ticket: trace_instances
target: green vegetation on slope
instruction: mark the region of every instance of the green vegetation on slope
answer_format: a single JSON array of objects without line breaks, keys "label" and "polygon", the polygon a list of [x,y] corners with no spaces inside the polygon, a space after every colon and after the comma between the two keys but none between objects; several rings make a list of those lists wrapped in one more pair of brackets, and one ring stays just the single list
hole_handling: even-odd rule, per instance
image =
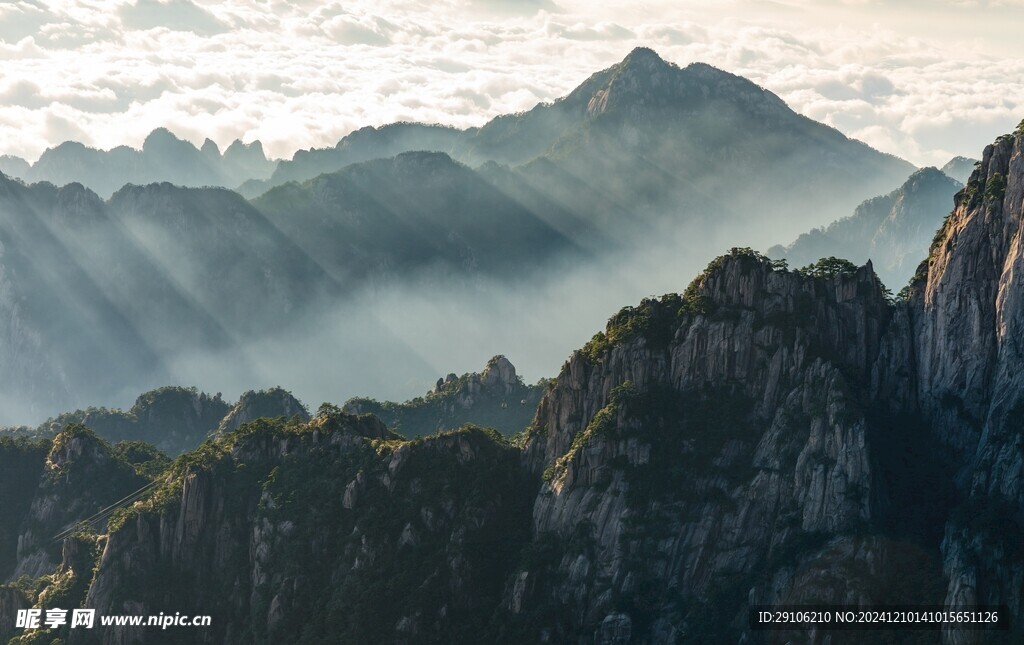
[{"label": "green vegetation on slope", "polygon": [[546,378],[533,385],[527,385],[504,356],[492,357],[481,373],[468,373],[458,377],[451,373],[447,379],[439,379],[437,385],[425,395],[402,403],[382,402],[365,398],[354,398],[345,403],[344,409],[350,412],[375,414],[392,430],[408,438],[430,435],[438,431],[458,428],[466,424],[492,428],[507,436],[521,432],[530,424],[547,383]]}]

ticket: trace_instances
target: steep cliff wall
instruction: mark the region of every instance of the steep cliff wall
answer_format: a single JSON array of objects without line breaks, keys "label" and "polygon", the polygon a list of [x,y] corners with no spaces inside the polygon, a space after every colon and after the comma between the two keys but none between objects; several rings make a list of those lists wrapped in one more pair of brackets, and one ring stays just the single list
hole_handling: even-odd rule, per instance
[{"label": "steep cliff wall", "polygon": [[23,576],[36,578],[53,572],[61,560],[62,543],[54,541],[54,536],[75,523],[90,517],[100,510],[144,486],[147,482],[126,460],[112,453],[111,447],[83,426],[71,425],[54,438],[37,481],[29,494],[31,502],[23,518],[10,518],[19,523],[15,567],[9,578],[14,581]]},{"label": "steep cliff wall", "polygon": [[0,515],[4,519],[0,526],[0,582],[7,580],[17,564],[17,553],[20,530],[29,512],[34,494],[40,483],[49,447],[48,442],[33,442],[3,438],[0,441]]},{"label": "steep cliff wall", "polygon": [[[798,596],[803,602],[881,601],[889,590],[851,580],[840,589],[829,578],[858,560],[885,559],[893,544],[886,531],[889,504],[878,487],[888,465],[880,463],[870,391],[871,375],[894,315],[871,268],[827,267],[812,275],[787,270],[754,253],[737,250],[714,263],[682,296],[668,296],[626,309],[609,321],[608,329],[570,359],[541,405],[525,449],[527,466],[546,480],[534,506],[534,532],[560,543],[559,557],[538,567],[523,566],[507,594],[506,606],[524,638],[548,637],[557,641],[668,642],[744,633],[746,601],[775,602]],[[539,607],[566,606],[564,614],[537,621]],[[937,591],[938,565],[932,557],[928,584]],[[929,559],[921,547],[916,562]]]},{"label": "steep cliff wall", "polygon": [[[528,538],[530,487],[519,474],[517,452],[486,431],[468,429],[404,443],[375,418],[328,411],[307,423],[258,420],[179,461],[161,492],[115,519],[85,605],[104,613],[196,612],[219,617],[210,629],[188,632],[192,642],[231,643],[324,642],[470,642],[484,628],[521,544]],[[182,634],[112,629],[103,636],[105,642],[180,642]]]},{"label": "steep cliff wall", "polygon": [[[919,397],[937,437],[955,448],[959,455],[958,483],[964,499],[947,522],[942,546],[949,583],[948,603],[1005,602],[1016,616],[1024,616],[1024,485],[1024,415],[1024,346],[1024,252],[1020,240],[1024,214],[1024,126],[1013,135],[1001,137],[985,149],[981,163],[957,198],[956,207],[936,237],[927,261],[921,266],[912,300]],[[951,637],[949,642],[964,642],[958,637]]]},{"label": "steep cliff wall", "polygon": [[[854,271],[837,261],[796,273],[749,252],[736,252],[717,261],[682,295],[649,300],[610,319],[608,329],[571,358],[541,404],[524,450],[526,467],[546,480],[534,505],[533,532],[555,543],[548,561],[521,566],[505,592],[509,623],[525,638],[607,642],[672,642],[728,633],[756,641],[775,637],[745,633],[744,606],[770,602],[935,602],[955,606],[1004,603],[1016,619],[1024,615],[1024,494],[1022,483],[1024,290],[1020,238],[1024,207],[1024,128],[989,145],[902,300],[889,303],[868,266]],[[1010,636],[946,629],[943,642],[972,643],[1021,638],[1020,628]],[[799,642],[815,636],[786,634]]]}]

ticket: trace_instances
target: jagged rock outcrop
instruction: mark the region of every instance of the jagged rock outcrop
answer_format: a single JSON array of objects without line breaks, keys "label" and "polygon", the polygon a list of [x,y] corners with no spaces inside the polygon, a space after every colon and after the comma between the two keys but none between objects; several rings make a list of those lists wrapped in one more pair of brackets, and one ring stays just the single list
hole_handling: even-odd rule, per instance
[{"label": "jagged rock outcrop", "polygon": [[506,435],[512,435],[525,429],[532,419],[547,382],[542,381],[534,385],[526,385],[518,375],[514,366],[505,356],[499,355],[490,359],[481,373],[469,373],[459,377],[452,373],[438,380],[435,386],[424,396],[403,403],[383,402],[365,398],[354,398],[345,403],[344,411],[355,414],[368,413],[378,416],[393,430],[407,437],[425,436],[441,430],[458,428],[467,423],[493,428]]},{"label": "jagged rock outcrop", "polygon": [[[775,600],[791,591],[793,582],[768,585],[761,580],[793,580],[796,563],[809,567],[819,549],[852,539],[881,516],[864,389],[893,315],[871,266],[822,278],[776,269],[765,258],[740,251],[719,261],[694,283],[685,297],[669,296],[626,309],[610,320],[608,329],[570,359],[541,405],[524,450],[528,466],[547,480],[534,505],[534,531],[564,545],[560,556],[538,568],[524,568],[517,584],[530,592],[509,591],[507,606],[515,621],[528,625],[540,607],[567,602],[572,609],[556,622],[533,626],[553,641],[601,640],[610,625],[630,625],[631,642],[698,641],[745,628],[739,610],[749,595]],[[859,589],[868,598],[875,590]]]},{"label": "jagged rock outcrop", "polygon": [[515,388],[520,385],[521,381],[518,376],[515,368],[509,360],[503,356],[499,355],[489,360],[479,378],[480,388],[497,388],[502,391],[507,395],[512,393]]},{"label": "jagged rock outcrop", "polygon": [[302,421],[307,421],[311,418],[305,406],[289,392],[279,387],[256,391],[248,391],[242,394],[239,400],[224,417],[217,428],[217,433],[225,433],[236,429],[242,425],[259,418],[274,418],[281,417],[290,418],[297,417]]},{"label": "jagged rock outcrop", "polygon": [[[569,362],[541,404],[525,447],[526,465],[547,480],[534,505],[534,537],[551,536],[550,559],[520,568],[506,588],[505,610],[523,638],[610,642],[626,633],[633,642],[701,641],[727,634],[753,642],[818,642],[806,632],[759,635],[748,632],[743,607],[761,603],[937,603],[952,607],[1004,604],[1014,622],[1024,615],[1022,599],[1024,524],[1021,338],[1024,331],[1024,254],[1019,245],[1024,209],[1024,128],[989,145],[902,300],[889,304],[869,266],[851,273],[835,260],[795,274],[743,251],[714,264],[685,294],[627,308]],[[1017,642],[1021,628],[998,634],[947,626],[940,635],[943,643]]]}]

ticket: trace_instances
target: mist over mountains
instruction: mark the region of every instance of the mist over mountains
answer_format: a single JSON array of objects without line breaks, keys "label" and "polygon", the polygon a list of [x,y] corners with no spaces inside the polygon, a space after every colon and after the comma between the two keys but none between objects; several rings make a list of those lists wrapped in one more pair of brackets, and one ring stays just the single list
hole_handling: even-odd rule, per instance
[{"label": "mist over mountains", "polygon": [[[1024,221],[1024,126],[989,145],[932,240],[907,290],[894,299],[871,267],[829,258],[797,270],[748,248],[735,248],[711,261],[684,290],[623,307],[566,361],[556,378],[531,389],[503,356],[493,357],[481,373],[444,377],[426,396],[397,405],[355,398],[344,409],[326,404],[311,415],[284,391],[249,392],[236,405],[173,387],[141,396],[129,413],[87,412],[84,419],[109,432],[191,408],[203,412],[177,428],[217,426],[216,436],[173,461],[143,442],[107,442],[76,422],[35,442],[0,439],[0,542],[0,609],[85,605],[107,616],[121,611],[209,613],[220,620],[188,633],[117,626],[95,634],[101,642],[179,643],[188,639],[228,643],[439,642],[756,643],[941,643],[945,645],[1011,644],[1021,640],[1024,511],[1020,326],[1024,325],[1019,237]],[[900,631],[881,623],[868,630],[755,630],[748,615],[754,606],[850,606],[869,611],[905,604],[959,611],[984,605],[1010,617],[1005,629],[948,620],[941,630]],[[441,428],[482,412],[491,424],[511,408],[509,398],[539,396],[530,425],[510,439],[472,424],[410,439],[393,429]],[[952,182],[935,169],[924,169],[907,183],[927,181]],[[71,636],[66,627],[34,631],[33,639]],[[19,633],[3,622],[0,637]]]},{"label": "mist over mountains", "polygon": [[[767,255],[774,258],[784,258],[794,267],[806,266],[824,257],[840,257],[860,264],[871,260],[876,272],[889,289],[897,291],[908,283],[925,253],[955,194],[964,184],[935,168],[924,168],[913,173],[902,186],[890,193],[867,200],[858,206],[852,215],[836,221],[823,228],[817,228],[801,235],[787,246],[776,245],[767,250]],[[959,157],[944,167],[954,171],[968,164],[973,172],[975,162]]]},{"label": "mist over mountains", "polygon": [[[301,152],[274,168],[257,145],[232,144],[222,155],[209,143],[200,150],[158,129],[141,150],[94,151],[69,143],[47,152],[28,172],[28,184],[4,177],[0,206],[2,344],[5,423],[35,422],[59,412],[96,404],[127,406],[138,391],[174,383],[233,393],[284,384],[308,401],[343,400],[355,395],[403,400],[448,371],[470,370],[498,352],[509,352],[532,379],[551,373],[614,303],[679,288],[677,276],[695,271],[719,248],[740,244],[766,247],[847,214],[865,198],[897,187],[914,168],[791,111],[777,96],[739,77],[697,62],[681,69],[641,47],[612,68],[596,73],[563,99],[468,130],[411,124],[356,131],[332,149]],[[225,188],[196,188],[196,184],[242,185],[251,201]]]},{"label": "mist over mountains", "polygon": [[962,156],[958,156],[953,158],[940,168],[943,173],[961,183],[965,184],[980,161]]},{"label": "mist over mountains", "polygon": [[[839,217],[859,190],[892,189],[894,175],[907,174],[914,168],[902,160],[883,154],[790,110],[777,96],[740,77],[697,62],[682,69],[665,61],[650,49],[638,48],[616,65],[593,75],[566,97],[522,113],[497,117],[482,127],[465,130],[405,123],[356,131],[332,148],[297,152],[292,161],[282,161],[264,187],[308,179],[359,160],[419,149],[440,150],[473,167],[490,161],[515,168],[529,185],[580,211],[576,190],[589,190],[594,200],[586,205],[590,217],[613,219],[654,215],[666,216],[687,202],[690,217],[700,211],[744,217],[744,210],[759,207],[770,217],[791,218],[799,198]],[[776,182],[787,181],[794,190],[787,193],[777,189]],[[736,177],[743,177],[744,190],[735,191]],[[260,189],[250,184],[244,189],[253,196]],[[853,179],[845,189],[841,177]]]},{"label": "mist over mountains", "polygon": [[[1024,123],[971,158],[921,170],[791,111],[774,93],[700,62],[680,68],[641,47],[559,100],[467,130],[409,123],[357,130],[329,149],[303,151],[280,163],[268,161],[258,144],[196,147],[158,129],[140,151],[59,145],[34,164],[3,157],[0,178],[0,425],[0,453],[0,641],[13,644],[540,643],[921,643],[1007,645],[1024,641],[1024,284]],[[1010,627],[996,632],[949,622],[939,631],[756,630],[748,618],[753,606],[821,605],[870,609],[909,604],[960,610],[994,606]],[[196,629],[19,627],[12,617],[29,608],[94,608],[100,615],[210,615],[213,623]]]},{"label": "mist over mountains", "polygon": [[0,172],[23,180],[29,183],[48,182],[60,186],[71,183],[81,183],[106,199],[125,184],[146,184],[156,182],[168,182],[176,185],[193,187],[212,186],[236,187],[245,182],[269,177],[276,166],[276,161],[268,160],[259,141],[248,144],[236,140],[222,152],[214,141],[207,139],[200,148],[178,138],[165,128],[158,128],[148,135],[141,150],[122,146],[105,151],[87,147],[77,142],[69,141],[48,149],[32,164],[13,156],[0,157]]}]

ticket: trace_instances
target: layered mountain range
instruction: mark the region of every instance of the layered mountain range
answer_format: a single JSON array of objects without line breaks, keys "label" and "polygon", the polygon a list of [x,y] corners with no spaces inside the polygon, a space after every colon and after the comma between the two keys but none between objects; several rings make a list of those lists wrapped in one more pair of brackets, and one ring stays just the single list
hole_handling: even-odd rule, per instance
[{"label": "layered mountain range", "polygon": [[523,431],[529,426],[548,381],[542,380],[534,385],[526,385],[508,358],[499,355],[490,359],[481,373],[468,373],[461,376],[451,373],[440,379],[427,394],[402,403],[383,402],[363,397],[351,398],[341,410],[352,415],[372,414],[379,418],[392,430],[408,438],[430,435],[439,431],[455,429],[470,424],[494,429],[505,435],[514,435]]},{"label": "layered mountain range", "polygon": [[[297,391],[307,398],[329,399],[337,393],[317,389],[343,357],[363,350],[409,370],[397,377],[378,361],[363,361],[363,394],[408,398],[415,390],[395,383],[422,383],[437,369],[418,354],[417,344],[448,342],[446,356],[461,350],[461,342],[420,332],[411,340],[392,329],[404,313],[397,293],[404,289],[447,304],[448,318],[472,330],[491,314],[480,295],[510,288],[521,294],[574,292],[590,275],[624,275],[620,289],[600,288],[590,298],[640,297],[651,287],[631,281],[622,267],[645,273],[647,263],[690,273],[705,262],[716,245],[784,240],[850,212],[864,198],[896,187],[914,168],[790,110],[776,95],[740,77],[697,62],[681,68],[640,47],[613,67],[593,75],[564,98],[466,130],[408,123],[358,130],[331,149],[302,151],[272,171],[258,144],[232,144],[222,155],[210,141],[199,149],[163,130],[153,132],[140,150],[96,151],[71,142],[50,150],[31,168],[7,157],[2,166],[25,181],[0,175],[0,407],[0,423],[34,423],[65,410],[97,404],[126,406],[137,391],[177,382],[234,391],[279,381],[283,357],[308,357]],[[585,339],[587,323],[568,319],[558,338]],[[236,185],[245,175],[250,201],[228,189],[195,185]],[[474,348],[473,364],[503,348],[500,338],[492,348]],[[521,360],[546,366],[548,357],[532,356]]]},{"label": "layered mountain range", "polygon": [[[167,386],[141,394],[129,409],[93,407],[61,413],[36,426],[0,427],[0,438],[39,440],[51,440],[70,425],[85,425],[102,440],[116,446],[124,442],[143,442],[172,457],[191,451],[208,439],[229,433],[246,423],[262,418],[310,420],[309,409],[288,391],[278,387],[244,392],[235,403],[226,402],[220,393],[211,395],[194,388]],[[530,424],[549,380],[544,379],[533,385],[525,384],[512,363],[505,356],[496,356],[489,360],[481,372],[442,376],[426,395],[401,403],[354,396],[343,405],[343,411],[353,415],[374,414],[397,434],[409,439],[472,424],[495,429],[507,437],[523,432]]]},{"label": "layered mountain range", "polygon": [[[493,431],[470,426],[409,440],[393,433],[375,416],[323,406],[312,420],[255,420],[208,442],[157,475],[154,493],[116,513],[102,529],[66,539],[58,564],[53,548],[5,555],[9,568],[45,561],[53,572],[0,589],[3,607],[49,606],[48,597],[108,614],[175,612],[215,615],[211,628],[173,631],[138,628],[34,633],[31,637],[154,643],[502,642],[1009,643],[1021,641],[1024,515],[1021,347],[1024,319],[1024,253],[1018,243],[1024,223],[1024,127],[988,146],[901,298],[889,296],[873,268],[827,258],[799,271],[743,247],[715,260],[685,290],[626,307],[569,360],[544,392],[529,429],[512,444]],[[949,626],[938,632],[751,631],[747,610],[752,604],[839,604],[1002,605],[1010,617],[1010,631],[989,632]],[[0,454],[19,467],[0,471],[19,496],[3,499],[11,516],[33,518],[65,495],[97,505],[104,495],[86,488],[54,490],[46,472],[74,453],[143,479],[146,469],[97,458],[112,450],[77,425],[46,443],[3,442]],[[508,370],[495,360],[496,386]]]},{"label": "layered mountain range", "polygon": [[[887,194],[867,200],[858,206],[852,215],[803,234],[787,246],[775,246],[768,249],[767,256],[779,259],[784,258],[795,267],[802,267],[825,257],[838,257],[861,263],[871,260],[876,271],[888,288],[897,290],[906,285],[916,270],[919,260],[927,251],[935,232],[948,212],[953,196],[964,184],[935,168],[924,168],[913,173],[902,186]],[[973,169],[975,161],[959,158],[948,163],[946,168],[969,163]]]},{"label": "layered mountain range", "polygon": [[163,182],[192,187],[213,186],[236,187],[247,181],[264,179],[271,176],[278,162],[267,159],[259,140],[248,144],[237,139],[222,152],[214,141],[206,139],[200,148],[180,139],[165,128],[158,128],[149,134],[140,149],[121,146],[108,150],[99,150],[71,140],[49,149],[33,164],[12,156],[0,157],[0,172],[23,180],[28,183],[45,182],[60,186],[80,182],[106,199],[126,184],[145,184]]},{"label": "layered mountain range", "polygon": [[962,156],[957,156],[948,161],[940,170],[948,176],[963,184],[968,180],[979,162],[978,160]]},{"label": "layered mountain range", "polygon": [[128,410],[103,407],[92,407],[63,413],[48,419],[36,427],[16,427],[0,428],[0,437],[15,439],[52,439],[70,425],[85,425],[102,440],[115,445],[125,442],[143,442],[172,457],[193,450],[210,437],[229,432],[250,421],[260,418],[288,418],[309,419],[308,409],[289,392],[280,388],[245,391],[234,404],[224,401],[220,393],[211,396],[194,388],[167,386],[140,395]]},{"label": "layered mountain range", "polygon": [[[757,209],[765,219],[786,219],[812,202],[823,217],[839,217],[853,208],[864,196],[893,188],[913,169],[907,162],[881,153],[790,110],[779,97],[745,79],[698,62],[680,69],[646,48],[637,48],[618,64],[591,76],[567,96],[522,113],[499,116],[481,127],[466,130],[406,123],[359,130],[341,140],[334,148],[299,151],[292,160],[282,162],[268,181],[246,185],[242,192],[251,196],[286,182],[306,180],[356,162],[412,150],[437,150],[473,167],[490,162],[511,168],[519,193],[538,192],[560,206],[606,225],[623,219],[650,225],[652,216],[677,216],[683,203],[688,205],[686,216],[727,215],[750,221],[748,209]],[[744,177],[744,190],[735,191],[736,177]]]}]

